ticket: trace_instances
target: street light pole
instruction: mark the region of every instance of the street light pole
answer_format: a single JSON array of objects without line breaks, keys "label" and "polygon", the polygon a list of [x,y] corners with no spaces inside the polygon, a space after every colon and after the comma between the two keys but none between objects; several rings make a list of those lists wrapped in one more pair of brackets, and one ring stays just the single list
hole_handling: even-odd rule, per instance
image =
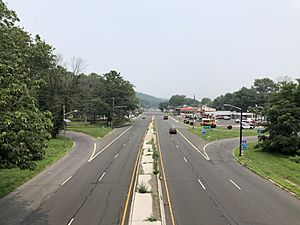
[{"label": "street light pole", "polygon": [[194,93],[193,104],[193,128],[194,130],[195,118],[195,95]]},{"label": "street light pole", "polygon": [[65,131],[66,125],[65,127],[67,120],[66,119],[66,115],[69,114],[70,114],[74,112],[78,112],[78,110],[74,110],[70,112],[66,113],[65,110],[65,105],[63,105],[63,120],[64,128],[63,126],[64,132],[64,149],[66,147],[65,140]]},{"label": "street light pole", "polygon": [[241,154],[242,152],[242,116],[243,118],[242,108],[229,104],[224,104],[224,106],[227,106],[235,108],[239,110],[240,110],[240,139],[239,152],[239,156],[243,155]]},{"label": "street light pole", "polygon": [[66,147],[65,144],[65,115],[66,117],[65,112],[65,105],[63,105],[63,118],[64,132],[64,149]]},{"label": "street light pole", "polygon": [[112,130],[113,128],[113,123],[114,109],[114,103],[115,105],[114,101],[115,99],[116,98],[112,97],[112,113],[111,124]]}]

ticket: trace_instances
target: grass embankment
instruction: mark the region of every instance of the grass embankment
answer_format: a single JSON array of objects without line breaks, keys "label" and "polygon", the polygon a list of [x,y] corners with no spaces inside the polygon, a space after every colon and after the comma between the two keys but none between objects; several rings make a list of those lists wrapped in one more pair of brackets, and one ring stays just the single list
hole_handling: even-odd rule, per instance
[{"label": "grass embankment", "polygon": [[37,161],[36,164],[37,165],[35,169],[31,171],[29,170],[21,170],[17,168],[7,169],[0,169],[0,198],[4,196],[14,190],[21,185],[32,178],[48,166],[52,164],[60,158],[72,147],[73,143],[71,139],[66,139],[66,148],[64,148],[64,141],[62,137],[54,139],[51,139],[48,144],[48,148],[46,149],[45,160]]},{"label": "grass embankment", "polygon": [[[204,136],[202,133],[203,128],[198,128],[198,127],[194,129],[190,128],[189,127],[189,131],[199,136],[207,141],[214,141],[222,139],[230,138],[239,137],[240,133],[239,129],[216,128],[208,129],[207,128],[206,133]],[[255,136],[257,135],[257,131],[253,130],[249,130],[243,129],[243,136]]]},{"label": "grass embankment", "polygon": [[103,137],[111,131],[112,131],[112,128],[107,126],[106,127],[106,123],[101,123],[91,124],[88,122],[70,122],[72,123],[68,123],[67,130],[71,131],[82,132],[90,135],[95,138],[101,138]]},{"label": "grass embankment", "polygon": [[287,189],[295,193],[300,198],[300,163],[292,159],[296,158],[277,154],[273,154],[261,151],[260,149],[255,149],[254,147],[258,142],[248,143],[248,150],[244,151],[244,155],[240,157],[238,155],[239,150],[237,147],[234,151],[234,154],[240,162],[244,163],[245,166],[254,171],[265,178],[274,180],[276,182]]}]

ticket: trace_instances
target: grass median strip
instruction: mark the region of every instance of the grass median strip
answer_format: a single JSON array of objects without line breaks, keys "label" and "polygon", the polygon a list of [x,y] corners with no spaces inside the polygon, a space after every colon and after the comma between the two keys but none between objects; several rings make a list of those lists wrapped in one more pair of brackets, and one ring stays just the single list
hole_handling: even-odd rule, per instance
[{"label": "grass median strip", "polygon": [[[199,127],[195,128],[196,129],[189,128],[189,131],[199,136],[203,139],[210,142],[210,141],[214,141],[222,139],[230,138],[239,137],[240,132],[239,129],[234,129],[218,128],[206,129],[206,134],[202,134],[203,128]],[[249,130],[243,129],[243,136],[256,136],[257,134],[258,133],[254,130]]]},{"label": "grass median strip", "polygon": [[60,137],[55,139],[51,139],[46,150],[46,154],[44,159],[36,162],[36,167],[33,171],[27,170],[21,170],[17,168],[7,169],[0,169],[0,198],[1,198],[32,178],[48,166],[52,164],[60,158],[72,147],[73,143],[71,139],[66,139],[66,148],[64,148],[64,141],[62,137]]},{"label": "grass median strip", "polygon": [[78,132],[82,132],[90,135],[95,138],[101,138],[105,136],[107,134],[112,131],[112,127],[108,127],[102,123],[93,124],[82,122],[72,122],[68,124],[67,130],[72,131]]},{"label": "grass median strip", "polygon": [[237,147],[234,151],[236,158],[241,162],[248,168],[254,171],[265,178],[270,179],[276,182],[285,188],[296,194],[300,198],[300,163],[292,157],[264,152],[259,149],[253,148],[258,142],[248,143],[248,150],[244,151],[244,155],[240,157],[238,155],[239,150]]}]

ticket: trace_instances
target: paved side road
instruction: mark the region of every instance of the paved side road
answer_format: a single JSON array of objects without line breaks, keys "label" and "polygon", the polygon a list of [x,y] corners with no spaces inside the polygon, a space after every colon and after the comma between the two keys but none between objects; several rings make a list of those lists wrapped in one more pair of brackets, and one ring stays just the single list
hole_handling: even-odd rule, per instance
[{"label": "paved side road", "polygon": [[[48,199],[72,176],[77,173],[80,168],[88,161],[92,154],[110,142],[123,132],[127,127],[123,127],[114,130],[113,132],[101,139],[94,139],[86,134],[74,132],[66,132],[66,137],[71,138],[75,144],[71,151],[55,163],[47,168],[36,176],[0,200],[0,225],[8,224],[10,225],[15,224],[19,224]],[[95,146],[99,146],[96,149]]]}]

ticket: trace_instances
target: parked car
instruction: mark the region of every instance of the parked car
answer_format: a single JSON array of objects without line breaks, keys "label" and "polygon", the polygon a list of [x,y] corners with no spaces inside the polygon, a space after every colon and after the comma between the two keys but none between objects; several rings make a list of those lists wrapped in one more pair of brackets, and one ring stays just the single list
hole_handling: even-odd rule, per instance
[{"label": "parked car", "polygon": [[170,128],[169,129],[169,134],[177,134],[177,132],[176,128],[172,128],[174,127]]},{"label": "parked car", "polygon": [[168,116],[166,114],[163,118],[164,120],[168,120]]}]

